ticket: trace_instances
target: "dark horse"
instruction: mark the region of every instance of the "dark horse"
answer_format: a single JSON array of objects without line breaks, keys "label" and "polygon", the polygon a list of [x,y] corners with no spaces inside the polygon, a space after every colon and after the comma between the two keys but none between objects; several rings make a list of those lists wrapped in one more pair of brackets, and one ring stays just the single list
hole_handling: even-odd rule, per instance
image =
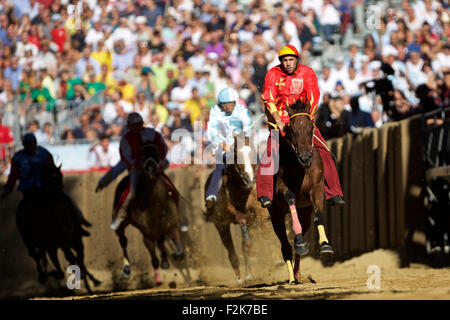
[{"label": "dark horse", "polygon": [[[209,220],[213,222],[228,253],[229,260],[236,275],[238,284],[242,284],[243,280],[241,276],[239,265],[239,260],[234,247],[230,229],[231,224],[239,224],[242,232],[242,249],[245,258],[246,272],[246,280],[251,279],[250,260],[252,257],[252,241],[250,237],[247,222],[249,217],[247,213],[247,204],[250,194],[254,188],[257,164],[256,166],[256,156],[255,161],[251,161],[252,155],[256,155],[252,149],[248,140],[240,136],[239,139],[235,139],[233,157],[229,160],[233,160],[231,164],[226,165],[221,187],[220,186],[218,201],[215,206],[211,208],[207,208],[207,215]],[[212,173],[208,177],[204,188],[205,195],[211,181]],[[240,145],[237,141],[245,142]]]},{"label": "dark horse", "polygon": [[[44,285],[50,275],[58,279],[63,279],[65,274],[61,269],[56,250],[61,249],[69,263],[79,267],[81,272],[81,278],[85,280],[86,290],[91,291],[88,281],[88,276],[97,287],[100,283],[87,269],[84,262],[84,246],[81,238],[90,234],[82,228],[81,221],[85,225],[90,225],[82,216],[75,204],[63,190],[63,176],[59,167],[52,165],[45,168],[43,189],[35,189],[28,193],[20,203],[17,212],[16,224],[30,255],[36,262],[39,282]],[[47,252],[56,270],[47,273]]]},{"label": "dark horse", "polygon": [[[274,199],[273,203],[269,208],[272,224],[275,232],[281,243],[283,258],[288,267],[289,275],[289,283],[301,282],[300,265],[300,256],[308,254],[308,247],[303,237],[310,227],[311,221],[311,215],[313,211],[314,221],[318,231],[321,257],[328,261],[333,253],[325,234],[322,215],[323,209],[324,187],[323,164],[319,152],[313,144],[313,138],[314,124],[309,113],[310,105],[299,100],[294,104],[285,108],[290,117],[290,122],[287,128],[285,137],[279,139],[279,169],[274,178],[275,182]],[[285,216],[287,212],[291,213],[294,232],[296,234],[295,241],[295,266],[292,268],[292,249],[287,237],[285,223]],[[296,215],[299,210],[300,216]]]},{"label": "dark horse", "polygon": [[[121,246],[123,251],[124,263],[122,277],[128,279],[131,273],[131,269],[127,251],[127,239],[125,235],[125,228],[130,224],[137,228],[142,234],[145,245],[151,255],[151,259],[155,274],[155,281],[158,286],[161,282],[159,271],[160,261],[156,254],[155,245],[156,243],[161,252],[161,266],[164,270],[169,268],[169,263],[167,257],[167,252],[164,243],[166,235],[169,235],[175,246],[175,252],[172,257],[177,261],[184,259],[184,249],[181,241],[180,232],[180,217],[176,199],[178,196],[177,191],[173,186],[169,187],[170,183],[168,179],[158,167],[159,160],[158,149],[154,144],[149,143],[142,146],[143,171],[138,183],[135,196],[130,202],[126,209],[127,213],[127,217],[116,231]],[[114,201],[114,209],[118,205],[120,198],[126,188],[129,188],[130,182],[129,176],[125,176],[116,187]],[[113,209],[113,215],[117,212]]]}]

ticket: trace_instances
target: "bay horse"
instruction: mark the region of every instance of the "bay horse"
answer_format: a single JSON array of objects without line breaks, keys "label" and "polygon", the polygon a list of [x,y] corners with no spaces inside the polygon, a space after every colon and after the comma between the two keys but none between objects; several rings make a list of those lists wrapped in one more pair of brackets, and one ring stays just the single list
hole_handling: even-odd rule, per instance
[{"label": "bay horse", "polygon": [[[310,104],[299,100],[289,106],[285,106],[290,119],[285,135],[279,139],[279,169],[274,178],[274,200],[272,205],[268,208],[274,230],[281,244],[283,258],[288,267],[289,277],[289,283],[302,282],[300,271],[300,257],[309,253],[308,245],[303,237],[310,227],[311,221],[311,214],[313,213],[313,220],[319,234],[320,255],[325,261],[329,260],[334,253],[326,237],[322,216],[324,196],[324,185],[323,164],[319,152],[313,144],[314,123],[309,112]],[[285,222],[285,214],[291,212],[293,228],[295,235],[295,266],[292,268],[292,248],[287,238]]]},{"label": "bay horse", "polygon": [[[96,287],[101,283],[89,272],[84,262],[84,246],[81,237],[90,235],[81,225],[90,226],[89,222],[84,219],[77,206],[63,190],[63,176],[60,170],[61,166],[50,165],[45,168],[44,179],[44,186],[42,190],[36,189],[32,191],[31,199],[23,199],[19,204],[16,221],[17,227],[28,250],[29,255],[34,259],[37,267],[39,283],[45,284],[49,276],[59,279],[63,279],[65,275],[61,268],[56,250],[61,249],[69,263],[80,267],[81,277],[85,283],[86,289],[91,292],[88,278],[93,281]],[[55,268],[53,272],[47,272],[47,255],[48,254]]]},{"label": "bay horse", "polygon": [[[255,184],[257,164],[254,151],[250,144],[249,139],[242,134],[236,137],[233,147],[233,152],[227,153],[227,162],[232,159],[231,163],[226,163],[221,185],[219,190],[218,201],[213,207],[209,207],[206,214],[207,220],[213,222],[228,253],[228,258],[235,273],[238,284],[242,284],[244,281],[241,276],[238,257],[235,250],[230,228],[231,224],[239,224],[242,236],[242,251],[244,255],[246,272],[246,281],[252,278],[250,265],[250,261],[253,257],[252,246],[252,240],[249,233],[248,224],[252,218],[249,214],[247,206],[248,201]],[[213,171],[208,177],[204,189],[205,196],[212,177]],[[253,157],[256,161],[251,161]]]},{"label": "bay horse", "polygon": [[[180,261],[184,259],[185,253],[180,234],[180,217],[177,200],[179,196],[178,192],[171,182],[169,178],[158,168],[159,158],[158,148],[152,143],[147,143],[141,147],[143,163],[142,173],[136,188],[136,193],[126,209],[127,214],[126,218],[115,232],[118,237],[123,253],[123,268],[121,276],[125,279],[129,279],[131,272],[131,268],[127,250],[127,239],[125,235],[125,230],[127,226],[131,224],[141,232],[145,246],[149,252],[154,270],[154,280],[157,285],[161,285],[161,278],[159,272],[160,261],[156,253],[155,243],[161,251],[161,266],[164,270],[169,268],[169,263],[167,255],[167,251],[164,244],[166,235],[169,235],[175,246],[175,252],[172,257],[176,261]],[[115,191],[114,201],[113,220],[117,211],[117,207],[126,195],[126,190],[130,188],[130,179],[127,175],[119,183]]]}]

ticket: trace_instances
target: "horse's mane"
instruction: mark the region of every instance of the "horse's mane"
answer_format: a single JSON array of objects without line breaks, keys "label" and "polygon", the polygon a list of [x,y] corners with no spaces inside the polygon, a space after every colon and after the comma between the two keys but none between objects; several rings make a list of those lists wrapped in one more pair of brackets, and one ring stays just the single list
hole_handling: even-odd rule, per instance
[{"label": "horse's mane", "polygon": [[311,106],[309,102],[306,102],[300,99],[298,99],[294,104],[290,105],[290,107],[293,111],[298,112],[310,113],[310,107]]}]

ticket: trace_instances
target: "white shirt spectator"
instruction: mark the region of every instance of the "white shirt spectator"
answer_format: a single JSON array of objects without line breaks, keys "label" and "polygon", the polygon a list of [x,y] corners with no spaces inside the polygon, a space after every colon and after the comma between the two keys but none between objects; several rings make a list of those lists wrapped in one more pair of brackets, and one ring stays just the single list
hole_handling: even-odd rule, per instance
[{"label": "white shirt spectator", "polygon": [[121,106],[123,109],[125,113],[129,113],[133,111],[133,105],[130,103],[123,100],[121,100],[115,103],[114,102],[110,102],[106,104],[104,109],[103,112],[103,119],[104,119],[106,123],[111,124],[113,121],[117,116],[116,107],[116,103]]},{"label": "white shirt spectator", "polygon": [[305,14],[307,10],[312,9],[313,9],[317,16],[319,17],[322,11],[323,5],[323,0],[303,0],[302,5],[302,10]]},{"label": "white shirt spectator", "polygon": [[206,61],[206,59],[204,55],[200,54],[196,55],[194,55],[189,58],[187,62],[191,64],[194,70],[199,69],[201,69],[204,65]]},{"label": "white shirt spectator", "polygon": [[333,5],[329,4],[324,6],[323,7],[319,15],[318,16],[321,25],[340,25],[341,23],[339,13],[335,8]]},{"label": "white shirt spectator", "polygon": [[286,42],[297,48],[297,50],[301,51],[301,43],[299,39],[297,28],[296,24],[291,21],[287,20],[284,24],[283,27],[286,34],[290,37],[289,39],[285,39],[285,44]]},{"label": "white shirt spectator", "polygon": [[355,94],[359,91],[359,86],[361,82],[361,81],[358,76],[356,76],[352,79],[349,77],[345,80],[343,82],[346,94],[350,95],[351,96]]},{"label": "white shirt spectator", "polygon": [[446,68],[450,68],[450,55],[446,55],[445,53],[439,52],[437,55],[436,59],[432,61],[432,67],[435,72],[439,72],[441,69]]},{"label": "white shirt spectator", "polygon": [[94,166],[97,167],[103,168],[112,167],[117,164],[120,159],[119,153],[113,148],[109,145],[107,150],[105,151],[103,147],[100,145],[96,145],[93,151],[92,152],[94,153],[95,157],[95,161]]},{"label": "white shirt spectator", "polygon": [[335,89],[336,84],[336,80],[330,76],[328,79],[324,79],[323,77],[320,77],[318,81],[319,88],[322,94],[323,93],[332,93]]},{"label": "white shirt spectator", "polygon": [[102,31],[98,31],[93,28],[90,28],[86,35],[85,41],[87,44],[92,45],[94,50],[97,50],[97,44],[100,40],[104,39],[104,34]]},{"label": "white shirt spectator", "polygon": [[171,94],[171,100],[174,101],[178,102],[182,104],[181,109],[185,108],[184,107],[184,102],[192,98],[192,87],[186,84],[184,87],[176,87],[172,89]]}]

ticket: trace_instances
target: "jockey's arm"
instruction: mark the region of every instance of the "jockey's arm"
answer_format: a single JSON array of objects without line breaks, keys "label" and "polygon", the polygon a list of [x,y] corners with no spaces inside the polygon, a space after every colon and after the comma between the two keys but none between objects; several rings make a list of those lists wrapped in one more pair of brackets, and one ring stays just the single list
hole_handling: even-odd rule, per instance
[{"label": "jockey's arm", "polygon": [[160,157],[160,164],[161,168],[163,168],[165,164],[165,159],[168,152],[168,147],[164,140],[164,139],[160,133],[156,131],[155,132],[155,144],[157,145]]},{"label": "jockey's arm", "polygon": [[276,87],[277,76],[275,72],[268,72],[265,77],[265,81],[263,91],[261,97],[263,104],[265,107],[266,113],[269,113],[273,118],[280,131],[284,131],[284,124],[281,119],[279,115],[278,110],[276,103],[275,97],[277,96],[278,90],[277,85]]},{"label": "jockey's arm", "polygon": [[318,104],[320,97],[320,92],[318,84],[318,81],[314,71],[311,69],[310,73],[305,77],[306,79],[307,99],[311,106],[310,112],[311,118],[314,121],[315,114],[317,110]]},{"label": "jockey's arm", "polygon": [[133,167],[136,163],[136,158],[135,160],[132,156],[132,150],[130,145],[126,139],[122,137],[121,141],[120,142],[120,156],[122,161],[126,163],[129,168]]}]

